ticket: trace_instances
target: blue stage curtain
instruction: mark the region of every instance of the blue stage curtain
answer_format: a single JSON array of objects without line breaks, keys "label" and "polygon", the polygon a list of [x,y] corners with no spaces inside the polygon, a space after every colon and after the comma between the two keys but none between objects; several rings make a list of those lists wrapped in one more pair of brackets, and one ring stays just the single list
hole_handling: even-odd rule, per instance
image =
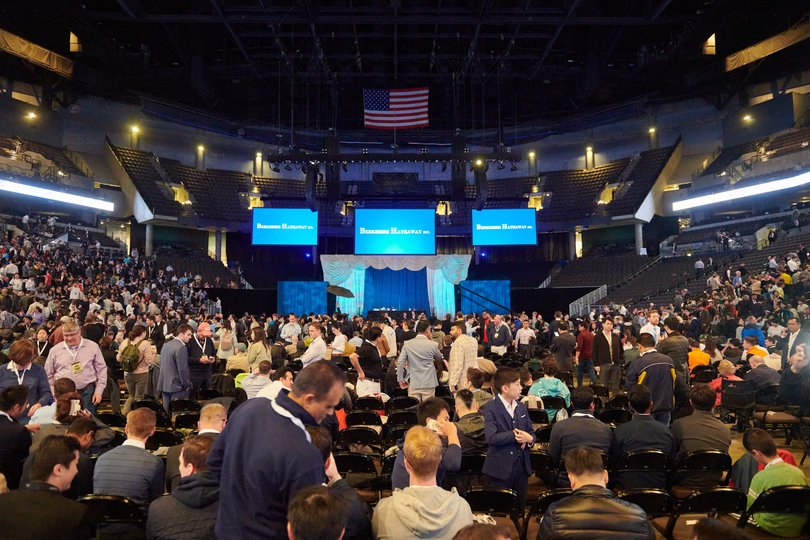
[{"label": "blue stage curtain", "polygon": [[336,306],[340,309],[342,313],[352,316],[364,313],[364,305],[365,287],[366,271],[364,267],[358,265],[354,267],[347,280],[339,284],[341,286],[353,292],[355,296],[352,298],[336,297]]},{"label": "blue stage curtain", "polygon": [[365,279],[364,316],[369,309],[388,308],[399,310],[415,309],[428,312],[430,308],[427,289],[425,268],[418,271],[382,269],[375,269],[370,267],[366,269]]},{"label": "blue stage curtain", "polygon": [[326,299],[327,295],[326,291],[327,283],[322,281],[278,281],[278,296],[277,305],[278,313],[282,314],[293,313],[297,315],[313,312],[320,315],[326,312]]},{"label": "blue stage curtain", "polygon": [[494,303],[499,304],[511,310],[510,280],[469,280],[460,282],[461,294],[461,309],[465,314],[474,313],[480,313],[485,310],[493,314],[503,314],[508,311]]}]

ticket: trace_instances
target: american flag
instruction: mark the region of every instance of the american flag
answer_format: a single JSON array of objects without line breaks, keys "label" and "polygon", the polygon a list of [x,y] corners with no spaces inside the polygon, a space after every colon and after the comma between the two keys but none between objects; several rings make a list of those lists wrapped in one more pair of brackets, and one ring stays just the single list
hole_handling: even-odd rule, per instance
[{"label": "american flag", "polygon": [[410,88],[408,89],[364,89],[364,127],[376,129],[405,129],[428,126],[428,104],[429,88]]}]

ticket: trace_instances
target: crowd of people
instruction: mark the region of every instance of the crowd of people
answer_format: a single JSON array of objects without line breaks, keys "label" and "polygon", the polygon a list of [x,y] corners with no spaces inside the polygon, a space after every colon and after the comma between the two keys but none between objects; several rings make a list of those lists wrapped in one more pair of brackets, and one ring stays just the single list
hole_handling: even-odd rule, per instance
[{"label": "crowd of people", "polygon": [[[597,538],[609,532],[631,538],[654,538],[653,530],[642,508],[618,498],[613,490],[637,487],[694,489],[716,485],[720,479],[709,474],[670,478],[660,471],[613,475],[609,466],[638,450],[660,450],[673,463],[690,452],[709,449],[728,453],[733,435],[720,399],[725,381],[753,381],[761,404],[772,398],[810,412],[810,370],[807,353],[810,311],[804,297],[810,278],[810,253],[802,246],[749,272],[744,266],[711,272],[704,294],[693,296],[682,290],[668,306],[609,306],[576,320],[559,311],[548,322],[538,313],[449,314],[439,320],[416,312],[397,320],[384,313],[377,321],[350,314],[222,314],[202,309],[207,296],[198,279],[156,266],[153,258],[131,257],[104,261],[30,232],[0,242],[0,472],[10,492],[0,495],[3,529],[14,538],[87,537],[96,532],[88,528],[87,507],[74,500],[90,494],[126,497],[144,513],[145,527],[106,524],[100,532],[120,537],[177,538],[509,538],[509,531],[481,523],[457,488],[465,486],[456,476],[464,455],[485,453],[480,482],[516,493],[516,513],[526,507],[531,475],[574,491],[547,509],[537,538]],[[333,450],[351,410],[360,398],[379,398],[382,404],[409,395],[418,421],[384,452],[394,456],[390,494],[372,509],[339,472]],[[734,485],[748,493],[749,505],[766,489],[784,485],[807,485],[807,477],[767,431],[750,428],[746,419],[737,422],[747,453],[735,464]],[[203,401],[196,432],[160,456],[146,445],[180,402]],[[759,512],[755,522],[772,535],[798,536],[807,516]],[[599,395],[624,396],[633,418],[613,428],[596,417],[602,402]],[[125,386],[125,425],[109,427],[98,418]],[[544,409],[550,429],[547,440],[540,440],[530,409]],[[549,471],[534,470],[530,454],[543,448],[551,459]],[[703,523],[703,531],[723,528],[721,523]],[[151,398],[161,408],[135,405]]]}]

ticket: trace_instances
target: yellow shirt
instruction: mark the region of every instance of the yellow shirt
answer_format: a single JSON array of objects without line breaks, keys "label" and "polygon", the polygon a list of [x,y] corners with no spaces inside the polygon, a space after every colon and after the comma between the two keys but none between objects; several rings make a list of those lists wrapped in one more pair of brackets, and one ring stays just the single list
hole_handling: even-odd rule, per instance
[{"label": "yellow shirt", "polygon": [[709,354],[699,349],[692,349],[688,354],[688,361],[690,373],[697,365],[709,365],[710,361],[710,357]]}]

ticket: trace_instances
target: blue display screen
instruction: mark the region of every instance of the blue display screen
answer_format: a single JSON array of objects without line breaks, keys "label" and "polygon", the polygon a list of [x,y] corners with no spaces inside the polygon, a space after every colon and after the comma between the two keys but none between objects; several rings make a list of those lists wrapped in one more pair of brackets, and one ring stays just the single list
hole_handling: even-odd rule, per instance
[{"label": "blue display screen", "polygon": [[474,246],[509,245],[537,245],[536,212],[531,208],[524,209],[500,209],[472,211],[472,241]]},{"label": "blue display screen", "polygon": [[362,255],[435,255],[435,213],[433,209],[400,210],[356,209],[354,217],[355,225],[355,254]]},{"label": "blue display screen", "polygon": [[317,245],[318,239],[318,212],[313,212],[308,209],[294,208],[253,208],[252,244],[257,245]]}]

